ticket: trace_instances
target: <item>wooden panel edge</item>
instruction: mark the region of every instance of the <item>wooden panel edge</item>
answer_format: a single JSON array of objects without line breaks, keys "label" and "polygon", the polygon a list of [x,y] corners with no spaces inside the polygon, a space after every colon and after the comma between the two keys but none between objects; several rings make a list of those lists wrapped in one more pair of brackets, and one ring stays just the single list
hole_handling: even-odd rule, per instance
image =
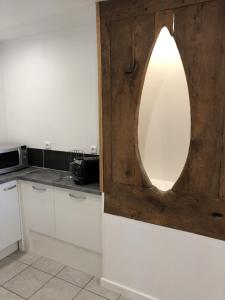
[{"label": "wooden panel edge", "polygon": [[99,146],[100,164],[99,168],[100,174],[100,191],[103,192],[103,175],[104,177],[103,170],[103,158],[104,160],[103,153],[103,130],[102,109],[102,99],[103,101],[102,92],[102,61],[101,57],[102,53],[101,48],[101,36],[100,21],[101,23],[100,16],[100,2],[96,3],[96,25],[97,31],[96,29],[97,35],[97,50],[98,70],[98,97],[99,117]]},{"label": "wooden panel edge", "polygon": [[122,18],[136,16],[141,14],[142,15],[148,13],[153,13],[165,10],[170,10],[189,6],[199,4],[206,2],[212,2],[217,0],[166,0],[168,1],[162,0],[155,3],[151,2],[149,4],[149,0],[147,0],[137,1],[138,5],[134,2],[130,4],[129,10],[125,9],[121,11],[123,12],[118,13],[116,10],[119,1],[120,5],[126,4],[129,0],[114,0],[110,1],[111,0],[107,1],[99,2],[99,4],[101,7],[101,18],[105,18],[109,20],[114,20]]}]

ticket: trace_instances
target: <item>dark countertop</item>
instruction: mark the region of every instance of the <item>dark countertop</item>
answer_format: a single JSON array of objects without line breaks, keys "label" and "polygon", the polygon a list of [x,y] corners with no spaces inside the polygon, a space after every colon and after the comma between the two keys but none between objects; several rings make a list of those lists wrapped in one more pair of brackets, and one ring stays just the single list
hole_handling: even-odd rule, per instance
[{"label": "dark countertop", "polygon": [[20,180],[29,181],[37,183],[44,184],[57,187],[62,188],[79,191],[93,194],[98,195],[102,195],[99,188],[99,184],[76,185],[69,177],[69,172],[62,171],[58,170],[47,169],[34,167],[29,168],[18,171],[2,175],[0,175],[0,184],[15,180]]}]

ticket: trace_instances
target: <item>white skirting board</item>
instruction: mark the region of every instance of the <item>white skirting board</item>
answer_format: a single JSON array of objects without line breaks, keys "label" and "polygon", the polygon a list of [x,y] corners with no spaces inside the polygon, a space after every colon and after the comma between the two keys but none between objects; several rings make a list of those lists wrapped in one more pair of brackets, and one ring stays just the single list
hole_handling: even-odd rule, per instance
[{"label": "white skirting board", "polygon": [[59,240],[36,233],[30,231],[29,236],[29,251],[38,254],[36,255],[44,256],[74,268],[98,277],[102,277],[102,258],[101,254],[90,251]]},{"label": "white skirting board", "polygon": [[140,292],[127,287],[119,284],[115,282],[108,280],[104,278],[101,278],[101,284],[102,286],[118,293],[126,297],[137,300],[160,300],[155,298]]},{"label": "white skirting board", "polygon": [[5,249],[1,251],[0,252],[0,260],[8,256],[14,252],[18,250],[18,243],[15,243],[11,245]]}]

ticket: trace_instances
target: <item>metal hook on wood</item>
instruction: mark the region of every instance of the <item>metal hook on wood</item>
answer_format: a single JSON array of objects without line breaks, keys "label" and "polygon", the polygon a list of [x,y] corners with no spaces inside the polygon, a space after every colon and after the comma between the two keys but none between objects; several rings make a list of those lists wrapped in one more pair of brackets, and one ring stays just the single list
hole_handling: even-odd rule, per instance
[{"label": "metal hook on wood", "polygon": [[135,58],[132,67],[131,65],[129,69],[125,71],[125,74],[134,74],[136,72],[138,64]]},{"label": "metal hook on wood", "polygon": [[138,63],[135,57],[135,36],[133,31],[132,34],[132,59],[131,57],[132,61],[132,62],[129,67],[125,72],[125,74],[129,74],[131,75],[135,73],[137,69],[138,65]]}]

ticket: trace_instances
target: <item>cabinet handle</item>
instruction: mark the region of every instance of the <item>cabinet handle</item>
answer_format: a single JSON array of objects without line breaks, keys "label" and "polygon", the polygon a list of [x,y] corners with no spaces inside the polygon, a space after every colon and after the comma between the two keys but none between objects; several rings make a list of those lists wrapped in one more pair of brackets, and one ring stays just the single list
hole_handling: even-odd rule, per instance
[{"label": "cabinet handle", "polygon": [[14,189],[18,186],[14,185],[13,186],[6,188],[3,189],[4,192],[6,192]]},{"label": "cabinet handle", "polygon": [[46,191],[46,188],[40,188],[33,186],[32,185],[33,190],[45,192],[43,191]]},{"label": "cabinet handle", "polygon": [[77,196],[73,194],[70,193],[69,196],[70,197],[77,200],[82,200],[80,201],[85,200],[86,200],[86,196]]}]

